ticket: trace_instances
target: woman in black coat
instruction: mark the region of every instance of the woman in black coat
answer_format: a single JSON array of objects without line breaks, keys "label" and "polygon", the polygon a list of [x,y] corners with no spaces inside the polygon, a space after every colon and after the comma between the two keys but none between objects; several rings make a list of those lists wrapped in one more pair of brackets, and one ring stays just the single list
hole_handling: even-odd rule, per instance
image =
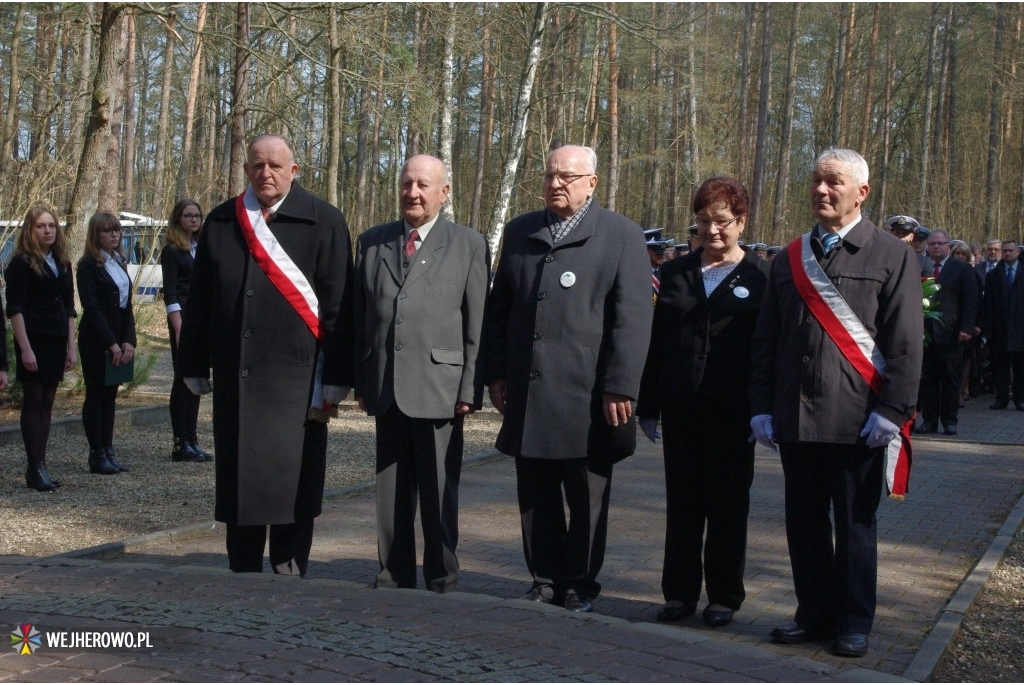
[{"label": "woman in black coat", "polygon": [[165,301],[174,375],[171,388],[169,405],[174,441],[171,457],[173,461],[189,461],[198,462],[212,460],[213,456],[204,451],[197,443],[197,426],[200,398],[188,390],[178,369],[177,360],[183,310],[188,299],[196,249],[203,222],[203,215],[200,206],[193,200],[184,199],[178,201],[172,209],[167,231],[165,246],[161,253],[161,263],[163,279],[163,296]]},{"label": "woman in black coat", "polygon": [[[53,491],[61,484],[49,476],[46,461],[46,451],[56,390],[65,372],[75,366],[77,358],[73,342],[75,322],[73,279],[65,238],[53,210],[41,205],[32,208],[26,215],[19,234],[15,251],[5,272],[7,288],[7,311],[14,334],[17,375],[23,390],[21,427],[28,463],[26,474],[27,486],[38,491]],[[6,345],[3,345],[0,381],[0,388],[6,385]]]},{"label": "woman in black coat", "polygon": [[121,246],[121,227],[118,217],[109,213],[97,213],[89,221],[84,255],[78,264],[77,286],[83,315],[79,330],[78,345],[86,391],[82,411],[83,423],[90,450],[89,465],[91,473],[109,475],[129,470],[120,464],[112,448],[115,405],[119,384],[107,385],[105,381],[106,358],[114,367],[133,362],[136,340],[135,323],[131,299],[131,284]]},{"label": "woman in black coat", "polygon": [[754,443],[748,440],[750,409],[747,393],[750,370],[750,344],[767,280],[768,264],[737,242],[744,231],[749,202],[745,188],[733,178],[717,177],[705,181],[695,194],[693,205],[701,248],[663,266],[650,344],[636,411],[643,433],[654,442],[659,415],[664,432],[667,520],[662,586],[666,603],[657,615],[659,621],[676,621],[695,613],[703,579],[710,604],[703,611],[704,622],[713,627],[729,624],[745,597],[743,580],[750,489],[753,477]]}]

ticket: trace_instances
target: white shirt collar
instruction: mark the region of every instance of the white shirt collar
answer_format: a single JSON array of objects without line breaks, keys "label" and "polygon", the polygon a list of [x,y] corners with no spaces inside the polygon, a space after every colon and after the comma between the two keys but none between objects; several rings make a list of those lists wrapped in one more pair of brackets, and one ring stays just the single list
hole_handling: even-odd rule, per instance
[{"label": "white shirt collar", "polygon": [[[862,217],[859,213],[856,218],[850,223],[843,226],[838,232],[840,239],[844,239],[845,237],[852,228],[862,220]],[[826,232],[819,222],[818,227],[818,237],[823,238]]]},{"label": "white shirt collar", "polygon": [[[423,225],[416,228],[419,236],[419,242],[422,243],[430,231],[434,227],[440,216],[440,212],[435,217]],[[413,228],[407,221],[403,220],[404,228],[404,234],[407,240]]]}]

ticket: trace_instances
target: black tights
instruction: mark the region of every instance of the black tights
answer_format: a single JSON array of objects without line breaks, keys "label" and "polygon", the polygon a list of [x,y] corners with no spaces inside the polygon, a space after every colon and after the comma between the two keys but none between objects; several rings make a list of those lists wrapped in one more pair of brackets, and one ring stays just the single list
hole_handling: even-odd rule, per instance
[{"label": "black tights", "polygon": [[119,385],[103,386],[91,386],[87,384],[82,411],[84,429],[88,442],[91,451],[100,450],[112,447],[116,397],[119,389]]},{"label": "black tights", "polygon": [[34,380],[22,380],[23,396],[21,415],[20,419],[22,435],[27,457],[30,464],[45,463],[46,450],[51,422],[52,409],[57,388],[57,383],[49,384]]}]

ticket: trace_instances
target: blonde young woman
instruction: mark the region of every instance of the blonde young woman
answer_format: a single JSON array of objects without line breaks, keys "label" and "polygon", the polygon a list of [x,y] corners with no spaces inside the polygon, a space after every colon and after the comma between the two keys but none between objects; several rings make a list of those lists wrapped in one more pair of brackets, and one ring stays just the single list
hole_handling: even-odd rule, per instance
[{"label": "blonde young woman", "polygon": [[[75,318],[73,277],[64,235],[54,210],[38,204],[26,214],[18,236],[15,251],[5,272],[7,287],[7,309],[15,339],[16,372],[23,389],[21,428],[27,459],[26,483],[28,487],[42,492],[55,490],[61,483],[49,475],[46,462],[46,451],[56,390],[66,371],[74,367],[77,361],[74,343]],[[0,387],[6,386],[6,373],[2,373]]]},{"label": "blonde young woman", "polygon": [[82,320],[79,330],[78,345],[86,391],[82,411],[83,424],[89,445],[89,468],[92,473],[110,475],[129,470],[118,461],[112,447],[115,407],[118,385],[105,385],[105,363],[108,352],[114,367],[133,361],[136,342],[135,323],[131,299],[131,282],[126,270],[125,259],[121,246],[121,226],[117,216],[106,212],[93,215],[89,221],[84,255],[78,263],[77,285],[82,311]]},{"label": "blonde young woman", "polygon": [[200,403],[200,398],[188,390],[181,375],[177,369],[178,347],[182,318],[189,294],[196,249],[203,222],[203,214],[198,202],[183,198],[175,204],[170,215],[165,246],[161,253],[162,281],[174,373],[169,404],[174,441],[171,457],[173,461],[199,462],[212,460],[213,456],[203,450],[197,443],[197,421]]}]

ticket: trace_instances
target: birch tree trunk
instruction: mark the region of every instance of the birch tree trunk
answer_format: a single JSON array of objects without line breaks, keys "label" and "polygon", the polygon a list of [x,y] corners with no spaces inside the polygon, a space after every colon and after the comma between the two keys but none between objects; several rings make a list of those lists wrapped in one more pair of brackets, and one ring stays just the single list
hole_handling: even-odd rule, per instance
[{"label": "birch tree trunk", "polygon": [[135,81],[136,77],[136,54],[137,32],[134,11],[129,11],[126,15],[127,46],[125,75],[122,90],[124,104],[123,113],[123,152],[115,168],[119,169],[122,181],[123,194],[120,201],[131,207],[135,207],[136,149],[136,133],[137,105]]},{"label": "birch tree trunk", "polygon": [[[452,158],[453,94],[454,87],[455,37],[457,25],[456,3],[449,1],[446,5],[449,14],[444,37],[442,76],[442,102],[440,134],[440,157],[448,167],[448,182],[453,181],[451,167],[453,162]],[[450,221],[454,221],[453,203],[450,194],[441,208],[442,215]]]},{"label": "birch tree trunk", "polygon": [[510,129],[511,137],[508,157],[504,166],[497,199],[487,233],[487,238],[491,255],[498,255],[513,187],[524,145],[530,108],[530,100],[540,56],[542,40],[547,19],[549,3],[536,3],[536,8],[529,49],[524,65],[518,96]]},{"label": "birch tree trunk", "polygon": [[921,133],[919,152],[920,162],[918,179],[919,183],[916,210],[919,216],[930,206],[928,199],[928,187],[930,167],[930,145],[935,85],[935,54],[939,25],[938,16],[939,7],[936,3],[932,5],[931,25],[928,37],[924,90]]}]

